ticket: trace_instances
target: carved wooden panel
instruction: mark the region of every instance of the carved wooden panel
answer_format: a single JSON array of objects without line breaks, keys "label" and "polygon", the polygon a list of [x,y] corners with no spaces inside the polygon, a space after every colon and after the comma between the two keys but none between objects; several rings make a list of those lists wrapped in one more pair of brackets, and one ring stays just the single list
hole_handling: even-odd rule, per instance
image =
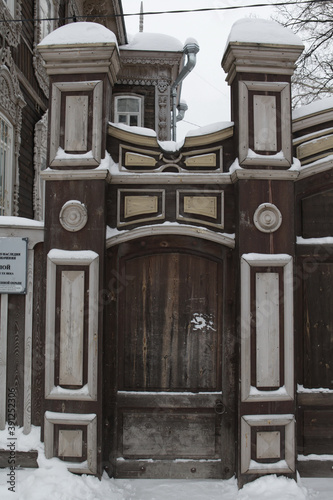
[{"label": "carved wooden panel", "polygon": [[[99,261],[98,254],[92,251],[77,251],[51,250],[48,255],[47,270],[46,325],[45,399],[86,400],[97,400],[97,350],[98,340],[97,336],[98,308],[98,283]],[[61,272],[56,271],[60,266]]]},{"label": "carved wooden panel", "polygon": [[84,336],[84,282],[85,274],[83,270],[80,271],[62,271],[61,282],[61,303],[60,326],[60,349],[59,372],[59,385],[71,385],[82,386],[83,382],[83,358]]},{"label": "carved wooden panel", "polygon": [[180,458],[193,458],[206,459],[216,456],[216,441],[215,432],[216,416],[213,411],[208,413],[190,414],[178,411],[173,412],[153,411],[140,412],[127,410],[123,415],[123,456],[127,458],[153,458],[158,459],[172,457],[173,459]]},{"label": "carved wooden panel", "polygon": [[224,227],[224,191],[206,190],[186,190],[180,189],[176,191],[176,216],[179,221],[182,221],[200,223],[203,225],[214,226],[221,229]]},{"label": "carved wooden panel", "polygon": [[88,95],[77,96],[67,95],[65,101],[65,127],[64,148],[67,153],[73,151],[78,152],[86,152],[88,149],[88,124],[89,100]]},{"label": "carved wooden panel", "polygon": [[287,414],[279,415],[244,415],[241,419],[241,472],[247,474],[280,473],[289,473],[295,471],[295,420],[293,415]]},{"label": "carved wooden panel", "polygon": [[102,139],[102,113],[103,83],[100,79],[96,81],[76,82],[65,82],[53,83],[52,88],[51,113],[50,136],[51,138],[49,156],[51,167],[95,167],[99,165],[102,153],[101,149]]},{"label": "carved wooden panel", "polygon": [[290,87],[288,83],[239,81],[239,122],[240,126],[239,141],[239,163],[243,166],[253,166],[257,168],[261,166],[290,167],[292,159],[292,154],[290,142],[291,127],[290,110]]},{"label": "carved wooden panel", "polygon": [[97,470],[97,417],[95,413],[87,414],[62,413],[47,411],[44,418],[44,431],[45,453],[46,458],[51,458],[55,456],[64,459],[69,463],[68,467],[69,471],[84,474],[96,474]]},{"label": "carved wooden panel", "polygon": [[142,223],[146,223],[150,221],[161,220],[165,219],[165,189],[117,189],[117,226],[119,227]]},{"label": "carved wooden panel", "polygon": [[279,274],[267,272],[263,273],[258,272],[256,275],[256,314],[260,319],[256,324],[256,387],[280,387],[280,355],[279,351],[280,347],[280,327],[279,318],[280,314],[279,291]]},{"label": "carved wooden panel", "polygon": [[241,265],[241,394],[242,401],[262,401],[289,400],[293,399],[294,390],[293,377],[294,366],[293,349],[293,300],[292,277],[292,257],[283,254],[279,255],[249,254],[242,256]]}]

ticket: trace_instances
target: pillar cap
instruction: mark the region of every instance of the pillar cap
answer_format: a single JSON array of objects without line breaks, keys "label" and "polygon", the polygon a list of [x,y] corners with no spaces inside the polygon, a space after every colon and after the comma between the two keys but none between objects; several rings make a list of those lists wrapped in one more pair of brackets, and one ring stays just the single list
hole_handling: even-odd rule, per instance
[{"label": "pillar cap", "polygon": [[119,52],[116,37],[113,32],[100,24],[89,22],[80,22],[65,25],[55,30],[44,38],[37,47],[37,48],[44,60],[47,75],[66,74],[93,73],[109,73],[112,84],[115,82],[120,66]]},{"label": "pillar cap", "polygon": [[227,75],[227,80],[230,85],[237,73],[263,73],[293,75],[295,67],[295,62],[304,49],[304,45],[300,38],[291,31],[276,22],[262,19],[254,19],[246,18],[238,21],[232,26],[222,61],[222,66]]}]

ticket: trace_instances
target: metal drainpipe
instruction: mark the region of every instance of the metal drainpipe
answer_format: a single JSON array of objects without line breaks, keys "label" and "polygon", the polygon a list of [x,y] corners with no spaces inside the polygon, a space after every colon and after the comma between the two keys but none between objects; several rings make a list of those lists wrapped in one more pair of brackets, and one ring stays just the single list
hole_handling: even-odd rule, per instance
[{"label": "metal drainpipe", "polygon": [[200,51],[199,46],[194,39],[188,39],[185,43],[183,51],[187,56],[187,60],[186,64],[182,69],[178,76],[174,82],[171,87],[172,107],[172,140],[176,141],[176,122],[181,120],[184,116],[185,108],[181,109],[181,113],[177,121],[176,110],[177,89],[178,87],[186,77],[193,69],[196,63],[196,54]]}]

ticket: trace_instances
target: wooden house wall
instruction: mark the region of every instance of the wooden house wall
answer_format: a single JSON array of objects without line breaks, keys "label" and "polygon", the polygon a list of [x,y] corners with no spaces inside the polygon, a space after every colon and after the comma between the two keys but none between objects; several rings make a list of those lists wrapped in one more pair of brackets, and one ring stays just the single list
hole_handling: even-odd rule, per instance
[{"label": "wooden house wall", "polygon": [[33,218],[33,193],[34,171],[34,132],[36,123],[40,120],[47,108],[47,100],[37,81],[33,64],[34,32],[34,1],[26,2],[22,3],[22,18],[29,20],[22,23],[22,34],[20,42],[16,48],[12,48],[12,55],[17,68],[18,76],[23,96],[26,103],[22,111],[21,143],[19,161],[19,206],[18,215],[29,218]]}]

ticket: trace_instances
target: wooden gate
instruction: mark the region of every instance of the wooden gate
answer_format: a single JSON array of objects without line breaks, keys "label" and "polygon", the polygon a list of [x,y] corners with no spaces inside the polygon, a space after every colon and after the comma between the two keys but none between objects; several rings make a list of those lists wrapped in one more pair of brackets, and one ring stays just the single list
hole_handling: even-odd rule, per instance
[{"label": "wooden gate", "polygon": [[[223,355],[224,277],[223,247],[210,242],[182,237],[152,237],[145,240],[122,244],[114,254],[110,271],[111,280],[109,290],[110,303],[108,324],[115,333],[107,335],[105,351],[107,369],[105,373],[107,423],[110,430],[108,434],[111,472],[117,477],[189,477],[212,478],[229,477],[233,472],[234,449],[228,443],[234,441],[230,435],[225,439],[226,432],[230,432],[230,404],[222,395],[222,367],[227,361]],[[112,280],[112,276],[117,278],[117,286]],[[112,388],[112,379],[117,380]]]}]

